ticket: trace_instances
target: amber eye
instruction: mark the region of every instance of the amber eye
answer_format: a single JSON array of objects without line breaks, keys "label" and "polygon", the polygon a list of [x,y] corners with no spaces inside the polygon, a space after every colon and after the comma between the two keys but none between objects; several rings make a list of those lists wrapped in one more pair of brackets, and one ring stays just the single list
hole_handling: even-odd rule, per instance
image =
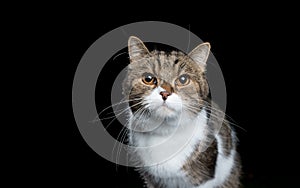
[{"label": "amber eye", "polygon": [[145,84],[150,85],[156,85],[157,84],[157,80],[154,76],[153,74],[149,73],[144,73],[143,76],[142,80]]},{"label": "amber eye", "polygon": [[176,84],[181,86],[186,85],[189,83],[190,79],[188,75],[184,74],[185,75],[182,75],[177,79]]}]

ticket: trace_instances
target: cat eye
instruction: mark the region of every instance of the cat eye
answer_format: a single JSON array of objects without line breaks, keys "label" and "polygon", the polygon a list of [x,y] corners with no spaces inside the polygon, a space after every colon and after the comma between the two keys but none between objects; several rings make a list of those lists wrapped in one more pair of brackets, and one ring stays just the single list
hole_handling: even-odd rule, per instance
[{"label": "cat eye", "polygon": [[190,79],[188,75],[184,74],[185,75],[181,75],[176,81],[176,84],[180,86],[187,85],[190,81]]},{"label": "cat eye", "polygon": [[154,76],[153,74],[149,73],[144,73],[143,76],[142,80],[145,84],[150,85],[156,85],[157,84],[157,80]]}]

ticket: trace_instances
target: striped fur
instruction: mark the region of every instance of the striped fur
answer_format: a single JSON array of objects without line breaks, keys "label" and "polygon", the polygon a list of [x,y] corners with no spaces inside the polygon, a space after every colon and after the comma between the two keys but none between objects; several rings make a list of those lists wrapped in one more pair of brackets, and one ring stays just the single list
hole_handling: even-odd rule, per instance
[{"label": "striped fur", "polygon": [[[236,140],[234,131],[226,120],[220,118],[223,114],[213,102],[208,98],[209,88],[205,74],[206,62],[209,54],[210,46],[207,42],[198,46],[187,55],[181,52],[175,51],[168,54],[163,51],[149,51],[140,39],[131,36],[128,43],[130,62],[127,76],[123,83],[123,93],[129,100],[130,111],[129,116],[129,143],[137,148],[131,152],[131,158],[137,164],[137,168],[145,181],[147,187],[163,188],[180,187],[207,188],[211,187],[224,188],[234,188],[239,187],[240,167],[239,157],[236,151]],[[143,79],[145,73],[155,79],[155,84],[147,84]],[[184,75],[185,83],[178,80]],[[162,98],[162,92],[169,93]]]}]

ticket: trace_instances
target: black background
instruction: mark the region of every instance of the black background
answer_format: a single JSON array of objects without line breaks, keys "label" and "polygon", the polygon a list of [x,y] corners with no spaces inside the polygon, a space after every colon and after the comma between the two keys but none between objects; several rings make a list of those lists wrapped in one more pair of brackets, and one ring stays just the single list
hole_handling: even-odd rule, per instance
[{"label": "black background", "polygon": [[[216,58],[223,72],[227,89],[227,113],[239,126],[243,127],[246,131],[236,128],[240,142],[239,149],[243,164],[243,182],[246,187],[295,187],[298,175],[299,159],[297,141],[297,118],[290,107],[294,105],[297,100],[293,96],[297,85],[291,83],[297,75],[293,74],[292,64],[296,62],[291,44],[296,43],[294,35],[295,27],[293,12],[283,15],[282,11],[283,7],[272,8],[268,7],[253,6],[249,7],[242,6],[238,9],[229,9],[219,13],[211,7],[207,7],[209,14],[199,11],[190,16],[176,8],[172,14],[132,14],[131,16],[126,13],[116,18],[112,18],[105,14],[63,14],[64,10],[60,10],[58,16],[53,17],[49,16],[45,17],[43,23],[32,33],[42,40],[36,43],[36,47],[43,57],[43,62],[48,62],[40,66],[47,72],[47,78],[43,84],[48,86],[46,92],[47,96],[40,101],[47,101],[46,123],[40,130],[48,137],[39,136],[39,144],[33,149],[42,152],[34,155],[26,165],[26,169],[34,169],[34,175],[44,183],[58,185],[77,185],[81,183],[87,186],[93,184],[98,187],[142,187],[142,182],[133,169],[112,164],[99,156],[85,143],[78,130],[73,116],[71,99],[73,78],[78,64],[81,58],[90,45],[105,33],[119,26],[133,22],[150,20],[170,22],[190,30],[204,41],[211,42],[212,52]],[[110,97],[97,92],[99,104]],[[26,170],[22,174],[26,176]]]}]

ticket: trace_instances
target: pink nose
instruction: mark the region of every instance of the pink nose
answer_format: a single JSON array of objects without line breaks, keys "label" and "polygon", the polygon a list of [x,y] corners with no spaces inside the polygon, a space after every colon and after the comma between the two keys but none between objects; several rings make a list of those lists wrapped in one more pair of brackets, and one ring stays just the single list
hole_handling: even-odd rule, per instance
[{"label": "pink nose", "polygon": [[165,101],[167,98],[167,97],[171,95],[170,93],[166,91],[162,91],[161,93],[160,91],[160,95],[162,95],[162,99]]}]

